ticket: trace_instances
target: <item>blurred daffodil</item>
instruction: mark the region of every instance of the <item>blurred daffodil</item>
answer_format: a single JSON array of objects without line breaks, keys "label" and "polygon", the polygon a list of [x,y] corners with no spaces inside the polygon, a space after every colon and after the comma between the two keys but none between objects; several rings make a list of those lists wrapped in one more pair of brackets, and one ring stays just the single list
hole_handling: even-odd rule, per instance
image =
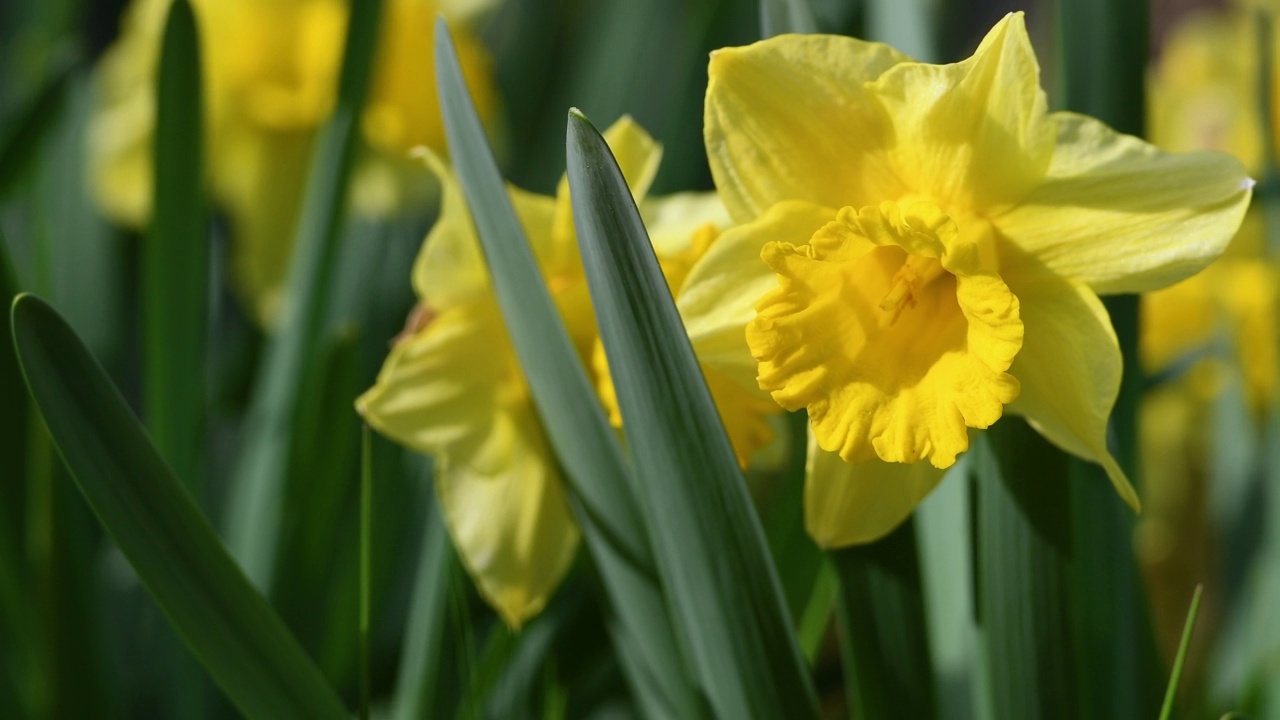
[{"label": "blurred daffodil", "polygon": [[988,427],[1007,411],[1023,416],[1055,445],[1103,466],[1123,500],[1136,507],[1138,497],[1106,447],[1106,424],[1119,387],[1122,355],[1099,294],[1139,292],[1162,287],[1197,272],[1222,252],[1245,212],[1252,184],[1238,160],[1215,153],[1169,155],[1083,115],[1047,112],[1036,60],[1019,13],[996,24],[969,60],[946,66],[917,63],[884,45],[831,36],[785,36],[712,54],[706,105],[706,142],[714,178],[731,217],[742,225],[731,243],[721,239],[702,263],[711,286],[736,288],[720,304],[704,303],[689,320],[691,332],[744,341],[757,361],[758,382],[786,409],[807,408],[812,426],[806,506],[808,530],[824,547],[871,541],[895,528],[968,446],[970,429]]},{"label": "blurred daffodil", "polygon": [[[413,271],[413,283],[420,302],[404,333],[398,338],[376,382],[357,402],[358,411],[376,429],[410,448],[437,456],[437,489],[458,551],[484,596],[513,627],[540,611],[567,571],[578,542],[578,531],[570,515],[559,467],[540,426],[523,373],[502,320],[465,201],[449,169],[433,155],[427,161],[443,185],[442,214],[423,245]],[[625,117],[604,133],[649,224],[664,271],[676,292],[729,219],[715,194],[685,194],[653,199],[646,197],[660,160],[661,148],[631,120]],[[573,225],[567,182],[562,182],[555,198],[509,188],[510,197],[541,266],[547,286],[584,364],[594,370],[604,404],[618,417],[606,366],[593,360],[599,341]],[[769,439],[763,415],[779,410],[765,395],[748,392],[708,371],[708,379],[742,458]]]},{"label": "blurred daffodil", "polygon": [[[1260,209],[1250,211],[1223,258],[1201,274],[1142,297],[1142,363],[1148,374],[1167,373],[1194,357],[1216,357],[1227,362],[1244,382],[1246,399],[1257,413],[1274,401],[1278,350],[1274,317],[1278,278],[1274,264],[1266,258],[1266,230]],[[1240,158],[1252,172],[1262,173],[1266,162],[1263,149],[1265,136],[1280,137],[1276,128],[1264,128],[1258,89],[1260,59],[1257,12],[1253,8],[1234,7],[1224,10],[1191,14],[1170,33],[1149,85],[1149,130],[1152,143],[1170,150],[1222,150]],[[1193,382],[1185,386],[1209,393],[1214,382]]]},{"label": "blurred daffodil", "polygon": [[[349,5],[341,0],[192,0],[200,31],[204,78],[208,167],[214,198],[227,214],[234,242],[233,283],[258,321],[268,325],[277,316],[313,141],[334,107]],[[358,211],[383,213],[395,210],[423,186],[422,174],[405,159],[411,146],[424,145],[443,150],[444,139],[430,66],[433,18],[457,3],[428,0],[386,0],[371,86],[361,125],[369,151],[362,153],[352,197]],[[91,184],[102,208],[117,221],[140,228],[149,221],[153,179],[151,154],[155,117],[155,82],[161,38],[169,0],[134,0],[123,19],[120,37],[102,61],[89,140]],[[475,37],[460,27],[454,33],[467,82],[482,114],[491,115],[496,102],[487,57]]]}]

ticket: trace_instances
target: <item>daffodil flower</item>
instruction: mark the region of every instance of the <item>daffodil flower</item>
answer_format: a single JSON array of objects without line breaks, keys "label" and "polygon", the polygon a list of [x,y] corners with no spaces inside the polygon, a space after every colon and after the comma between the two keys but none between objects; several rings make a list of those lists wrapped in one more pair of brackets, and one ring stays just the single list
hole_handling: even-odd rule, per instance
[{"label": "daffodil flower", "polygon": [[[341,0],[192,0],[201,38],[208,158],[213,197],[226,212],[234,241],[233,284],[257,320],[269,326],[278,313],[313,141],[334,107],[349,5]],[[362,154],[351,196],[358,211],[379,214],[391,212],[422,195],[421,170],[408,171],[407,151],[418,144],[444,150],[444,137],[429,64],[434,16],[457,3],[428,0],[387,0],[369,95],[360,125],[370,150]],[[139,228],[149,223],[153,186],[151,158],[155,117],[155,79],[168,0],[135,0],[125,14],[120,38],[107,52],[98,71],[98,92],[89,135],[90,174],[94,193],[105,212],[118,222]],[[467,83],[483,115],[492,116],[496,98],[486,55],[475,37],[459,26],[454,33]]]},{"label": "daffodil flower", "polygon": [[[920,64],[884,45],[829,35],[785,36],[712,53],[704,136],[715,182],[738,231],[714,246],[684,291],[705,299],[686,318],[692,336],[728,349],[746,345],[757,362],[757,380],[785,409],[807,409],[812,427],[805,517],[811,536],[826,547],[876,540],[899,524],[968,447],[971,430],[986,428],[1008,411],[1023,416],[1049,440],[1075,455],[1102,464],[1122,499],[1137,508],[1134,490],[1106,447],[1106,425],[1120,382],[1122,355],[1099,294],[1143,292],[1191,276],[1220,254],[1242,219],[1252,184],[1238,161],[1216,153],[1169,155],[1083,115],[1047,112],[1036,60],[1019,13],[998,22],[969,59],[952,65]],[[711,293],[729,289],[718,303],[705,301]]]},{"label": "daffodil flower", "polygon": [[[558,464],[539,424],[522,369],[505,328],[464,199],[451,172],[430,153],[426,159],[443,184],[442,210],[413,268],[413,283],[420,301],[404,333],[397,340],[375,384],[357,402],[358,411],[377,430],[412,449],[437,457],[437,491],[456,546],[481,593],[510,625],[517,627],[541,609],[566,573],[578,543],[578,531],[570,515]],[[660,160],[661,148],[631,120],[625,117],[604,133],[649,224],[656,252],[674,290],[716,238],[728,218],[715,194],[683,194],[654,199],[646,197]],[[597,359],[599,341],[574,229],[567,182],[562,182],[555,198],[509,188],[509,193],[567,330],[585,366],[594,370],[602,401],[620,423],[606,367]],[[767,397],[708,372],[708,381],[742,458],[769,439],[764,416],[779,410]]]}]

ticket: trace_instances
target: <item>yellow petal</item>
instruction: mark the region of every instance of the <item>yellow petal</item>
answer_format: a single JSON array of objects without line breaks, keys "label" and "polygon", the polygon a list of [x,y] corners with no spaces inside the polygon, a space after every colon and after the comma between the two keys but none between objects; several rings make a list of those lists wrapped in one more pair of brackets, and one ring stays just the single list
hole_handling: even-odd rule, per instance
[{"label": "yellow petal", "polygon": [[968,428],[984,428],[995,422],[1018,391],[1017,382],[1006,372],[1021,344],[1023,331],[1018,301],[991,267],[985,266],[977,246],[962,239],[956,224],[934,205],[918,202],[902,212],[891,202],[857,211],[847,207],[804,247],[775,243],[766,245],[762,256],[778,275],[780,286],[758,302],[756,319],[747,327],[747,343],[759,364],[759,385],[788,411],[806,407],[816,440],[823,449],[838,453],[848,462],[883,461],[913,463],[927,458],[938,468],[948,467],[968,446]]},{"label": "yellow petal", "polygon": [[820,228],[836,216],[836,211],[800,201],[787,201],[770,208],[758,220],[726,230],[691,269],[677,299],[677,305],[696,353],[703,362],[738,379],[747,386],[755,386],[756,364],[747,348],[743,329],[756,317],[755,303],[776,286],[775,273],[759,257],[765,243],[773,241],[803,244]]},{"label": "yellow petal", "polygon": [[876,460],[854,464],[846,463],[837,454],[822,450],[811,434],[806,465],[805,514],[807,531],[820,547],[828,549],[875,541],[895,529],[933,489],[946,472],[927,463],[887,463]]},{"label": "yellow petal", "polygon": [[557,466],[544,437],[495,302],[459,305],[423,322],[416,332],[393,348],[374,386],[357,400],[357,408],[371,427],[415,451],[436,455],[440,462],[437,481],[443,509],[460,555],[484,596],[511,626],[518,626],[542,607],[567,570],[577,543],[578,532],[571,518]]},{"label": "yellow petal", "polygon": [[[1107,422],[1119,390],[1122,362],[1118,343],[1106,310],[1095,293],[1082,283],[1066,279],[1042,268],[1039,272],[1025,270],[1003,276],[1020,301],[1025,333],[1021,349],[1010,370],[1021,385],[1020,395],[1007,409],[1026,418],[1035,429],[1062,449],[1103,466],[1121,498],[1136,510],[1140,505],[1135,491],[1106,447]],[[1028,269],[1034,261],[1028,261],[1021,266]]]},{"label": "yellow petal", "polygon": [[1222,253],[1241,223],[1250,199],[1252,184],[1239,161],[1219,153],[1166,154],[1136,138],[1119,134],[1092,118],[1058,112],[1058,145],[1046,180],[1016,207],[992,220],[1003,236],[1058,274],[1084,282],[1099,294],[1140,292],[1168,285],[1198,271]]},{"label": "yellow petal", "polygon": [[891,68],[867,88],[883,106],[892,128],[889,152],[896,173],[908,187],[947,208],[987,213],[1010,205],[1028,193],[1046,173],[1054,147],[1054,126],[1046,117],[1046,97],[1039,84],[1039,68],[1020,12],[1008,15],[987,34],[973,56],[960,63],[945,65],[904,63]]},{"label": "yellow petal", "polygon": [[658,197],[647,198],[639,207],[640,212],[652,244],[659,257],[676,255],[691,250],[695,232],[707,225],[722,229],[730,225],[731,221],[718,195],[713,192],[687,192]]},{"label": "yellow petal", "polygon": [[885,45],[836,36],[812,35],[783,35],[744,47],[720,49],[711,54],[705,109],[705,142],[713,178],[731,216],[738,222],[747,222],[782,200],[805,200],[835,208],[870,204],[905,193],[882,150],[892,137],[884,111],[871,100],[865,84],[908,58]]},{"label": "yellow petal", "polygon": [[[423,148],[421,158],[439,181],[441,189],[440,212],[415,261],[412,277],[415,292],[436,311],[491,296],[487,267],[465,197],[457,180],[446,163],[430,150]],[[535,253],[548,273],[548,257],[553,251],[550,235],[554,202],[551,198],[530,193],[508,186],[508,193],[518,218]]]}]

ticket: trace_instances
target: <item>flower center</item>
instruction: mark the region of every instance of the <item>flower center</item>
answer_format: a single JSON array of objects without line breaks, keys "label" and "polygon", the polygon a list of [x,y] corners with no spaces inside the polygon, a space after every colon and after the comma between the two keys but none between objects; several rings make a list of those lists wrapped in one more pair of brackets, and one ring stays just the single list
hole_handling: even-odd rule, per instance
[{"label": "flower center", "polygon": [[980,248],[977,234],[962,236],[955,222],[932,203],[916,202],[903,209],[893,203],[841,211],[836,219],[817,231],[806,245],[767,243],[761,257],[778,274],[779,286],[756,303],[757,317],[747,328],[747,344],[757,362],[758,381],[784,409],[807,409],[817,444],[849,461],[917,462],[926,459],[939,468],[949,467],[968,446],[968,429],[989,427],[1018,394],[1018,382],[1007,372],[1023,341],[1019,303]]},{"label": "flower center", "polygon": [[908,307],[914,307],[921,291],[927,285],[941,276],[945,271],[939,259],[912,255],[908,257],[905,262],[892,278],[890,289],[880,301],[879,308],[889,314],[888,325],[896,324],[903,310]]}]

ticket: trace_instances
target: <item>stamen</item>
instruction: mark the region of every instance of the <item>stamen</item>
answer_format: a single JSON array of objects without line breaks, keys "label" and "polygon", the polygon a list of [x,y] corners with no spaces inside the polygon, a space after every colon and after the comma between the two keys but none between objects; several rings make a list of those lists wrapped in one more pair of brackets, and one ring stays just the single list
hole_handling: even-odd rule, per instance
[{"label": "stamen", "polygon": [[894,325],[905,308],[915,306],[919,292],[931,282],[943,274],[944,270],[939,259],[919,256],[910,256],[893,277],[890,289],[879,303],[879,309],[891,314],[887,324]]}]

